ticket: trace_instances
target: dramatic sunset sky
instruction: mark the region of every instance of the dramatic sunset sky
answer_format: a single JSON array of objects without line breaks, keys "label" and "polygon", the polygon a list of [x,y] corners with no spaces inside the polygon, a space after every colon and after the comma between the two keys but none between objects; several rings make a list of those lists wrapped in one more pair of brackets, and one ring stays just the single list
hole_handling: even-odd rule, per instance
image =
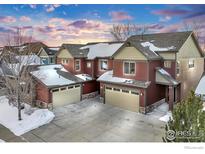
[{"label": "dramatic sunset sky", "polygon": [[24,30],[25,34],[32,37],[34,41],[41,41],[50,46],[58,46],[64,43],[85,43],[95,41],[107,41],[113,39],[109,31],[113,24],[122,23],[135,23],[141,26],[145,25],[149,27],[149,32],[166,32],[181,31],[185,29],[184,22],[191,26],[195,22],[200,36],[200,43],[203,44],[205,37],[205,5],[6,5],[0,4],[0,47],[6,43],[5,36],[15,31],[16,27],[20,27]]}]

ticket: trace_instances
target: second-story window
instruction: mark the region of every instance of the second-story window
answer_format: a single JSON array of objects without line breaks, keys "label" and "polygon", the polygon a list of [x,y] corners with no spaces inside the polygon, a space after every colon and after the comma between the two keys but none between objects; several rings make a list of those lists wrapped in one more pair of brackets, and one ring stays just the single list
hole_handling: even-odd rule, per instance
[{"label": "second-story window", "polygon": [[108,68],[108,61],[106,60],[100,60],[100,70],[107,70]]},{"label": "second-story window", "polygon": [[193,68],[194,66],[194,60],[193,59],[189,59],[188,66],[189,68]]},{"label": "second-story window", "polygon": [[75,60],[75,69],[76,71],[80,71],[80,60],[78,59],[79,60]]},{"label": "second-story window", "polygon": [[62,64],[68,64],[68,59],[63,58],[62,61],[61,59]]},{"label": "second-story window", "polygon": [[124,62],[123,66],[124,70],[124,74],[129,75],[134,75],[135,73],[135,62]]},{"label": "second-story window", "polygon": [[91,68],[91,62],[87,62],[87,64],[86,62],[87,68]]},{"label": "second-story window", "polygon": [[164,61],[164,67],[167,68],[171,68],[171,61]]},{"label": "second-story window", "polygon": [[181,62],[177,61],[176,66],[176,74],[179,75],[180,73],[180,63]]}]

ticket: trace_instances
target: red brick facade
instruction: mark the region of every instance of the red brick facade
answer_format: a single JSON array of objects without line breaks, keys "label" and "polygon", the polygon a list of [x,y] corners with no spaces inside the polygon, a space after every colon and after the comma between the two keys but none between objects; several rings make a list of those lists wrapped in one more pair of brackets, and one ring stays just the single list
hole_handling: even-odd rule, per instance
[{"label": "red brick facade", "polygon": [[46,103],[52,103],[52,95],[49,91],[49,89],[45,86],[38,82],[37,81],[36,88],[36,100],[38,101],[42,101]]},{"label": "red brick facade", "polygon": [[83,88],[83,92],[81,93],[86,94],[87,94],[97,91],[97,84],[96,80],[94,80],[92,81],[85,82],[82,84]]},{"label": "red brick facade", "polygon": [[136,69],[135,74],[136,75],[125,75],[123,72],[123,60],[114,60],[113,63],[113,76],[118,77],[133,79],[138,80],[147,81],[148,79],[148,70],[149,72],[148,68],[149,64],[147,61],[134,61],[136,62],[135,71]]}]

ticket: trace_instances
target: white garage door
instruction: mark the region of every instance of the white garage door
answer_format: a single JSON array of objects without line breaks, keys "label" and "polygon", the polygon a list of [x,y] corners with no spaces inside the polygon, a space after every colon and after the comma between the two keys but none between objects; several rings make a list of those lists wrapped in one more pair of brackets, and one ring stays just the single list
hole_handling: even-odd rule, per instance
[{"label": "white garage door", "polygon": [[120,107],[121,108],[132,111],[137,112],[139,112],[139,93],[135,91],[124,89],[116,88],[107,86],[105,89],[105,103],[111,104],[111,105]]},{"label": "white garage door", "polygon": [[53,107],[64,106],[70,104],[70,103],[79,102],[81,98],[80,93],[81,95],[81,86],[79,85],[72,85],[74,86],[69,86],[56,89],[53,89],[52,92],[52,97]]}]

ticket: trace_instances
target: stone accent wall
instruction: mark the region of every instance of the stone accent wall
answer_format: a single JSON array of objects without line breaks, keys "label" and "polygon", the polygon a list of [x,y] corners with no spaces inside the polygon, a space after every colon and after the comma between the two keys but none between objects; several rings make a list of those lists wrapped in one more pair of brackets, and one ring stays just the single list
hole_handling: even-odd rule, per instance
[{"label": "stone accent wall", "polygon": [[82,95],[82,100],[96,97],[98,94],[99,96],[98,91],[97,91],[95,92],[94,92],[87,94]]}]

